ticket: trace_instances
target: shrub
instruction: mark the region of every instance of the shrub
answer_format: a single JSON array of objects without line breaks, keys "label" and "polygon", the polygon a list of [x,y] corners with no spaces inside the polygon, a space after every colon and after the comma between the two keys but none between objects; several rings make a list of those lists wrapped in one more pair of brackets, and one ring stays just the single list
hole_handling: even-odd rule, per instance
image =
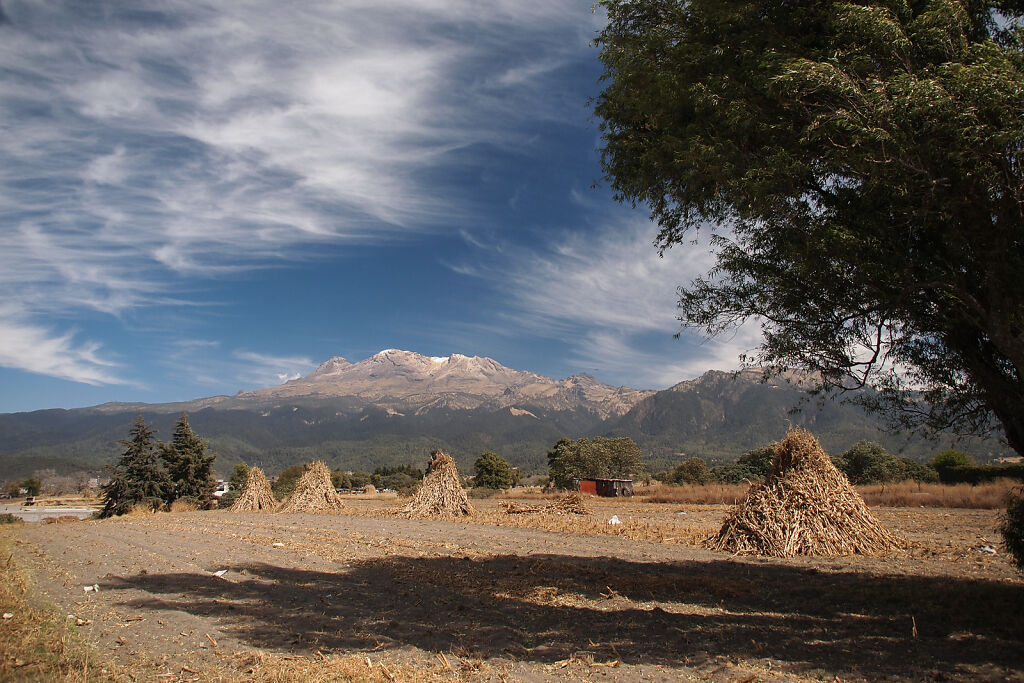
[{"label": "shrub", "polygon": [[937,471],[930,467],[917,462],[909,458],[904,457],[898,459],[901,469],[900,480],[907,481],[907,480],[924,483],[937,483],[939,480],[939,475]]},{"label": "shrub", "polygon": [[493,452],[487,451],[480,455],[475,462],[474,486],[498,490],[512,488],[519,482],[519,471],[511,466],[508,462]]},{"label": "shrub", "polygon": [[736,463],[738,464],[712,467],[710,473],[715,482],[723,484],[736,484],[751,483],[759,481],[764,478],[764,474],[760,470]]},{"label": "shrub", "polygon": [[0,516],[0,524],[17,524],[24,523],[24,520],[20,517],[11,513],[2,513]]},{"label": "shrub", "polygon": [[1020,571],[1024,572],[1024,488],[1017,487],[1008,497],[1008,507],[1001,519],[1000,531],[1003,537],[1004,546],[1011,555],[1015,564]]},{"label": "shrub", "polygon": [[938,476],[943,483],[967,483],[976,485],[980,483],[997,479],[1014,479],[1018,481],[1024,481],[1024,463],[992,465],[972,465],[945,467],[938,472]]},{"label": "shrub", "polygon": [[900,480],[903,471],[903,467],[899,460],[878,443],[862,440],[853,445],[849,450],[841,456],[842,470],[852,484],[859,485],[874,483],[885,483]]},{"label": "shrub", "polygon": [[766,476],[770,468],[771,463],[775,455],[774,444],[749,451],[741,456],[737,461],[737,465],[755,474],[755,478],[762,479]]},{"label": "shrub", "polygon": [[941,476],[942,470],[954,467],[975,465],[974,459],[966,453],[955,449],[946,449],[939,452],[929,461],[928,465],[939,472]]},{"label": "shrub", "polygon": [[192,512],[200,509],[201,506],[200,501],[193,497],[187,496],[178,499],[172,502],[169,507],[169,512]]},{"label": "shrub", "polygon": [[282,500],[293,492],[298,481],[305,472],[305,465],[300,464],[289,467],[282,471],[280,475],[276,478],[271,487],[274,495],[277,500]]},{"label": "shrub", "polygon": [[711,482],[712,476],[704,460],[698,457],[692,457],[685,460],[670,472],[662,475],[664,483],[677,485],[688,484],[703,485]]}]

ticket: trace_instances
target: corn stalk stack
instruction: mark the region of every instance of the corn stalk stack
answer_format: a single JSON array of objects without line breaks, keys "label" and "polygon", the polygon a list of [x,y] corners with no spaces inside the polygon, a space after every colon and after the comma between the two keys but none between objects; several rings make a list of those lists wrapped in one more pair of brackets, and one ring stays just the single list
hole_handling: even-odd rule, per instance
[{"label": "corn stalk stack", "polygon": [[309,465],[305,472],[299,480],[293,493],[281,506],[278,512],[322,512],[338,510],[344,508],[341,497],[334,488],[331,478],[330,470],[323,461],[315,461]]},{"label": "corn stalk stack", "polygon": [[459,474],[454,460],[448,455],[440,451],[435,451],[432,455],[431,463],[420,487],[409,504],[404,507],[402,513],[409,517],[455,517],[475,514],[475,510],[470,503],[467,495],[461,484]]},{"label": "corn stalk stack", "polygon": [[268,481],[263,471],[258,467],[251,467],[248,472],[247,478],[240,494],[230,509],[232,511],[272,511],[277,508],[277,504]]},{"label": "corn stalk stack", "polygon": [[800,555],[829,556],[856,554],[876,554],[905,547],[906,542],[880,525],[849,481],[834,465],[811,433],[794,428],[775,448],[775,455],[765,482],[752,486],[741,503],[733,509],[717,535],[705,541],[707,548],[741,554],[755,554],[776,557],[791,557]]}]

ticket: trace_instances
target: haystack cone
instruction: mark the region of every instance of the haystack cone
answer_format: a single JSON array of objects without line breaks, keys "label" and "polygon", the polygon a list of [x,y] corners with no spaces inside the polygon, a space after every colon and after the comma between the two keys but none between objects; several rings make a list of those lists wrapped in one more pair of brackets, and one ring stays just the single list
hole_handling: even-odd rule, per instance
[{"label": "haystack cone", "polygon": [[229,510],[234,511],[271,511],[277,508],[277,502],[274,497],[269,483],[263,471],[258,467],[250,467],[246,481],[239,496]]},{"label": "haystack cone", "polygon": [[874,554],[905,547],[905,541],[882,527],[871,514],[863,500],[809,432],[794,428],[775,448],[775,455],[765,481],[751,487],[743,501],[735,507],[717,535],[705,542],[710,549],[779,557],[791,557],[799,555],[828,556],[855,554]]},{"label": "haystack cone", "polygon": [[431,516],[454,517],[472,515],[475,511],[461,485],[459,474],[454,460],[448,455],[440,451],[435,451],[432,455],[432,459],[422,484],[410,503],[403,509],[403,513],[411,517],[427,517]]},{"label": "haystack cone", "polygon": [[299,480],[293,493],[281,506],[278,512],[318,512],[342,509],[344,505],[340,496],[333,487],[330,470],[323,461],[315,461],[308,466],[305,472]]}]

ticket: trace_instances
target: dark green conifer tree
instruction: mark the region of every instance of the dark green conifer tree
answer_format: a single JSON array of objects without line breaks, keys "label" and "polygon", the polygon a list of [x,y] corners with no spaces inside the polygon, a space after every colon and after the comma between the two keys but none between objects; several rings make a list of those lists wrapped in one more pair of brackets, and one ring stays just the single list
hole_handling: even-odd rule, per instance
[{"label": "dark green conifer tree", "polygon": [[192,430],[186,413],[182,413],[176,425],[170,444],[160,444],[160,456],[166,466],[171,485],[166,499],[168,503],[184,498],[190,498],[203,507],[210,502],[216,483],[212,471],[212,465],[217,455],[207,453],[207,442],[199,438]]},{"label": "dark green conifer tree", "polygon": [[103,486],[103,507],[99,513],[101,518],[124,514],[129,511],[138,503],[146,503],[157,509],[165,499],[170,489],[170,480],[158,461],[153,437],[155,433],[144,421],[140,413],[130,431],[131,438],[120,442],[125,448],[120,460],[112,469],[110,482]]}]

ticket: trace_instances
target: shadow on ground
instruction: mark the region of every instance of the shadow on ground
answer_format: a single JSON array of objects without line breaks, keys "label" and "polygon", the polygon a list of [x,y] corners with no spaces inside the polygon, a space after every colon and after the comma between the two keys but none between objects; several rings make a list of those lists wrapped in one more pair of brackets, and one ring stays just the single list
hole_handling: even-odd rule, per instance
[{"label": "shadow on ground", "polygon": [[616,657],[628,663],[698,666],[714,655],[772,660],[792,671],[824,670],[842,676],[921,678],[982,671],[1020,674],[1024,667],[1024,588],[1016,584],[948,578],[822,572],[807,568],[726,560],[640,563],[607,558],[502,555],[483,559],[388,557],[340,565],[337,572],[308,571],[261,564],[232,566],[228,582],[204,573],[151,574],[115,579],[106,587],[142,590],[152,596],[131,601],[136,608],[173,609],[213,619],[218,627],[253,646],[291,652],[368,650],[409,645],[429,651],[449,651],[482,658],[502,656],[548,664],[582,651],[600,659]]}]

